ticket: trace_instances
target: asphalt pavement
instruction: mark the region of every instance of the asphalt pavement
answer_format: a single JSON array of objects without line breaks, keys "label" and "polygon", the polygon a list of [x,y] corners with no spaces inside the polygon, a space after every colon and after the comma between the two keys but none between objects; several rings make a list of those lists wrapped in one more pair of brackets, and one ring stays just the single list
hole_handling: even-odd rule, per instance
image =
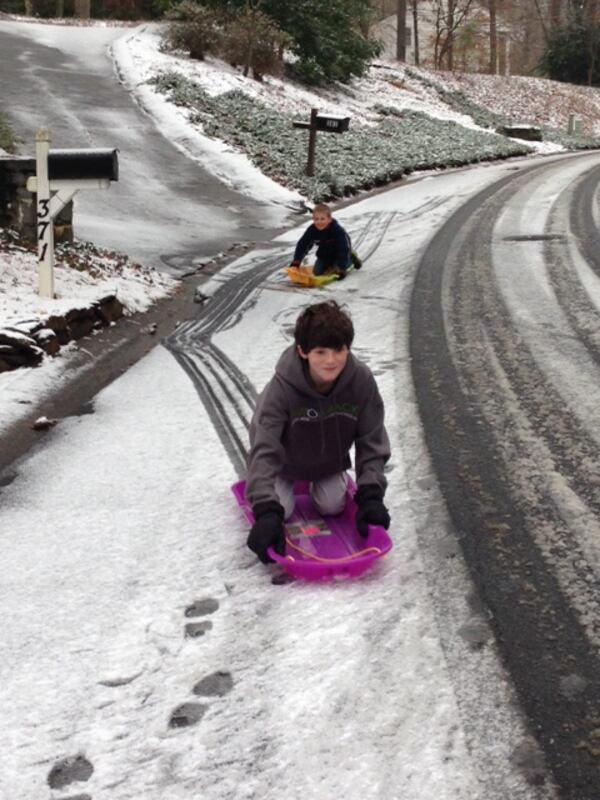
[{"label": "asphalt pavement", "polygon": [[[2,20],[0,24],[0,51],[2,55],[2,79],[0,83],[0,106],[7,114],[18,138],[19,154],[34,156],[34,134],[39,127],[49,128],[52,138],[51,148],[118,148],[121,177],[106,191],[81,191],[74,200],[74,228],[77,238],[93,240],[97,245],[126,253],[133,259],[176,275],[188,272],[197,262],[215,256],[240,242],[267,242],[282,229],[273,224],[272,205],[241,195],[185,155],[157,128],[151,116],[135,103],[129,90],[123,85],[109,52],[110,45],[128,30],[111,26],[100,30],[82,27],[76,43],[71,31],[61,31],[59,27]],[[279,220],[296,220],[301,209],[288,208],[277,213]]]}]

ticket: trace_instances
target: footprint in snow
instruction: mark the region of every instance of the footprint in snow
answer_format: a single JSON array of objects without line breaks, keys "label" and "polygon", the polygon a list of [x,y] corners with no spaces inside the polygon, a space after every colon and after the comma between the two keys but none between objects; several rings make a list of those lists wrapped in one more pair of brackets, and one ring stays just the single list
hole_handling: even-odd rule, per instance
[{"label": "footprint in snow", "polygon": [[208,705],[192,702],[185,702],[178,706],[172,713],[169,722],[169,727],[176,728],[188,727],[193,725],[200,721],[208,708]]},{"label": "footprint in snow", "polygon": [[[217,600],[213,598],[203,598],[205,599],[196,600],[185,609],[185,618],[195,618],[209,615],[214,613],[219,608],[219,604]],[[202,636],[208,631],[212,629],[212,623],[209,619],[204,621],[192,622],[185,624],[185,637],[190,638],[197,638]]]},{"label": "footprint in snow", "polygon": [[233,687],[233,680],[231,674],[226,671],[217,671],[206,676],[194,685],[192,692],[196,695],[206,697],[216,696],[220,697],[229,693]]},{"label": "footprint in snow", "polygon": [[[93,773],[94,769],[90,761],[84,755],[79,754],[73,757],[66,758],[54,764],[47,777],[47,782],[51,789],[61,789],[77,781],[87,781]],[[69,800],[67,797],[63,800]]]},{"label": "footprint in snow", "polygon": [[[229,693],[233,687],[233,680],[231,674],[226,671],[217,671],[206,676],[196,683],[192,690],[196,696],[205,697],[221,697]],[[169,720],[169,727],[174,728],[189,727],[198,723],[202,718],[208,709],[208,705],[191,701],[182,703],[174,709]],[[220,604],[213,598],[206,598],[195,601],[185,609],[185,618],[196,618],[211,614],[218,610]],[[212,622],[208,620],[186,623],[185,630],[186,637],[196,637],[204,635],[204,633],[212,628]]]},{"label": "footprint in snow", "polygon": [[[196,696],[207,697],[221,697],[229,693],[233,687],[233,680],[231,674],[226,671],[217,671],[206,676],[197,683],[192,690]],[[189,727],[199,722],[209,708],[206,704],[194,702],[186,702],[181,704],[172,712],[169,722],[169,727],[176,728]]]}]

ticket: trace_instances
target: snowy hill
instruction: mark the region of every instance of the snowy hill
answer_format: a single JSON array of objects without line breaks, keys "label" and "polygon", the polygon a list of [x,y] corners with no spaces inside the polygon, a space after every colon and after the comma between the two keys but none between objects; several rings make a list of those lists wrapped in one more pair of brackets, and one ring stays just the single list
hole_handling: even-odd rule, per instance
[{"label": "snowy hill", "polygon": [[[415,170],[434,169],[520,155],[600,147],[600,94],[596,88],[572,86],[539,78],[432,72],[387,61],[374,63],[365,77],[333,88],[314,89],[270,76],[259,82],[243,76],[239,70],[213,57],[198,62],[181,53],[166,52],[161,46],[161,25],[144,25],[135,30],[114,49],[121,63],[128,61],[129,73],[136,76],[132,88],[155,108],[160,101],[174,107],[187,128],[224,145],[224,149],[245,154],[255,167],[277,182],[313,200],[332,200],[385,184]],[[292,128],[294,119],[307,120],[311,108],[351,117],[350,133],[340,136],[319,136],[316,176],[310,180],[304,174],[308,133]],[[496,129],[516,121],[542,126],[542,142],[528,142],[499,135]],[[580,118],[581,135],[567,134],[570,115]]]}]

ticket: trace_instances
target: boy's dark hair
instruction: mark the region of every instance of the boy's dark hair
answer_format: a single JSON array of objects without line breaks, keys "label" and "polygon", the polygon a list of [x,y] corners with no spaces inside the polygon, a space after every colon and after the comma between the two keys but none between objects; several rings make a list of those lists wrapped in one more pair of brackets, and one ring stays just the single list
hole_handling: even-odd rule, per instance
[{"label": "boy's dark hair", "polygon": [[336,301],[330,300],[309,306],[301,313],[296,322],[294,333],[295,343],[307,354],[316,347],[324,347],[339,350],[345,345],[350,349],[354,336],[354,330],[352,321],[348,314],[340,308]]}]

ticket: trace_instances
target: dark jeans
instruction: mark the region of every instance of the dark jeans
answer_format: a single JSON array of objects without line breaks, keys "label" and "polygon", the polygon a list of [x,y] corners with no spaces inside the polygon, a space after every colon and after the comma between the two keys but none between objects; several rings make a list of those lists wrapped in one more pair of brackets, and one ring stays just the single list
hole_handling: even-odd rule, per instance
[{"label": "dark jeans", "polygon": [[324,274],[328,270],[334,267],[334,266],[344,270],[347,270],[352,264],[352,259],[349,253],[347,264],[335,263],[335,264],[324,260],[321,258],[317,257],[314,265],[313,272],[314,275],[317,276]]}]

